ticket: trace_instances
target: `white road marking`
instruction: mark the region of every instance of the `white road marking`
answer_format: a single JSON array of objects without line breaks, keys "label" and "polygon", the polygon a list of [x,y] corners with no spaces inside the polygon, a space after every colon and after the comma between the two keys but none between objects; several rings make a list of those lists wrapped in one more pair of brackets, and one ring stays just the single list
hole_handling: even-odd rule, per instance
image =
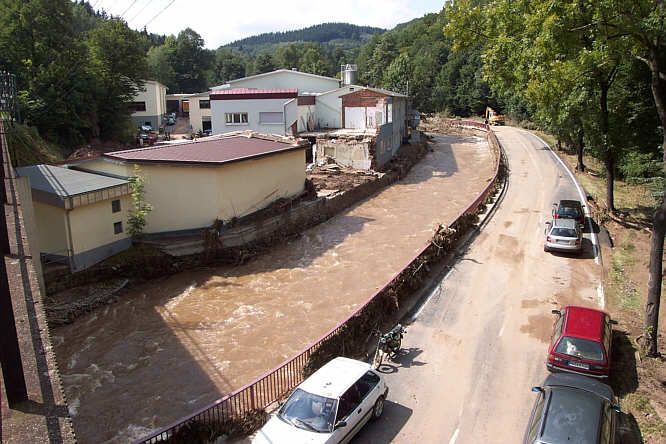
[{"label": "white road marking", "polygon": [[[534,136],[542,143],[546,146],[556,160],[560,163],[571,179],[575,186],[578,192],[582,202],[588,203],[585,196],[573,174],[560,158],[555,153],[549,145],[539,137],[531,133],[523,131]],[[600,251],[596,234],[593,229],[591,233],[591,238],[593,247],[595,263],[600,265]],[[602,283],[597,289],[597,293],[599,298],[599,304],[602,309],[605,305],[605,300]],[[588,206],[585,204],[584,210],[586,218],[590,217]]]},{"label": "white road marking", "polygon": [[[573,174],[559,156],[557,156],[550,146],[544,141],[539,137],[533,134],[528,132],[538,139],[542,143],[546,146],[555,159],[561,164],[564,169],[568,174],[575,186],[581,199],[581,201],[587,203],[586,197],[578,183],[575,178]],[[594,255],[595,263],[600,264],[599,257],[599,252],[597,236],[593,229],[591,234],[593,247],[594,251]],[[584,210],[586,218],[589,218],[590,216],[589,210],[587,205],[585,205]]]},{"label": "white road marking", "polygon": [[459,434],[459,429],[460,428],[456,429],[454,433],[449,442],[449,444],[454,444],[456,441]]}]

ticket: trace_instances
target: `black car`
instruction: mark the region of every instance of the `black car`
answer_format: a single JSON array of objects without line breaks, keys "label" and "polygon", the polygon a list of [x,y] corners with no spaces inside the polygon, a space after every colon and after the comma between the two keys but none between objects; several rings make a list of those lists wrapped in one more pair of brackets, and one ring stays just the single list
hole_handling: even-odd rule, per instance
[{"label": "black car", "polygon": [[579,201],[573,200],[560,200],[559,203],[554,203],[552,213],[553,219],[572,219],[576,220],[579,224],[584,225],[585,221],[585,215],[583,209],[583,205]]},{"label": "black car", "polygon": [[548,376],[541,387],[533,387],[532,390],[538,393],[523,441],[524,444],[538,444],[542,443],[555,444],[613,444],[615,440],[616,415],[619,411],[612,389],[608,385],[587,377],[575,374],[556,373]]}]

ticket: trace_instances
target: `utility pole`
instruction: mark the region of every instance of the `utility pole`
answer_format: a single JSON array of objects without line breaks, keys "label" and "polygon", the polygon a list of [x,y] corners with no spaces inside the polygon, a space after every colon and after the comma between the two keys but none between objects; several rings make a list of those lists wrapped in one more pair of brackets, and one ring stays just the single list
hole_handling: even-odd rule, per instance
[{"label": "utility pole", "polygon": [[7,224],[8,209],[7,200],[7,183],[11,177],[11,169],[5,136],[5,129],[13,124],[13,120],[17,117],[15,105],[16,92],[14,76],[8,73],[0,72],[0,153],[2,157],[2,162],[0,168],[0,361],[8,403],[12,407],[28,399],[27,389],[24,375],[14,314],[6,266],[6,258],[10,253],[10,247]]}]

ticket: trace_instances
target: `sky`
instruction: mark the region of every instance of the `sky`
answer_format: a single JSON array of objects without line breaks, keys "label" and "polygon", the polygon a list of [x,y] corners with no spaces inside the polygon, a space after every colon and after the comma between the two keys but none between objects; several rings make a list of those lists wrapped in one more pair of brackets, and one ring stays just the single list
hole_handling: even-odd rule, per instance
[{"label": "sky", "polygon": [[139,30],[145,26],[150,33],[169,35],[190,27],[202,36],[206,48],[213,49],[236,40],[267,32],[273,32],[299,29],[326,22],[340,22],[391,29],[396,25],[442,9],[444,0],[305,0],[245,0],[241,1],[225,0],[88,0],[96,10],[103,9],[109,14],[123,17],[131,28]]}]

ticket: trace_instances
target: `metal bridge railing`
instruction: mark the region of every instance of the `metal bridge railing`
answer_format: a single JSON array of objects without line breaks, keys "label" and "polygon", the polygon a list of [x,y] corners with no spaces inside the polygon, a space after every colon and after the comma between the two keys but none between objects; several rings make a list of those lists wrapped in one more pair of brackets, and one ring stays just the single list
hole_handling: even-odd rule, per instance
[{"label": "metal bridge railing", "polygon": [[[303,381],[303,370],[311,355],[323,342],[336,334],[346,325],[349,320],[361,312],[379,295],[408,267],[432,246],[429,242],[403,269],[398,272],[381,288],[345,319],[311,345],[298,354],[256,380],[184,418],[136,442],[136,444],[143,443],[156,443],[168,440],[183,427],[192,422],[199,422],[207,424],[222,424],[253,410],[264,408],[277,401]],[[466,214],[476,211],[480,204],[485,201],[499,177],[501,152],[497,152],[496,161],[496,166],[493,178],[475,200],[453,220],[449,226],[453,225],[459,219]],[[452,120],[451,123],[456,126],[476,128],[486,131],[495,149],[501,150],[494,133],[487,124],[472,121]]]}]

